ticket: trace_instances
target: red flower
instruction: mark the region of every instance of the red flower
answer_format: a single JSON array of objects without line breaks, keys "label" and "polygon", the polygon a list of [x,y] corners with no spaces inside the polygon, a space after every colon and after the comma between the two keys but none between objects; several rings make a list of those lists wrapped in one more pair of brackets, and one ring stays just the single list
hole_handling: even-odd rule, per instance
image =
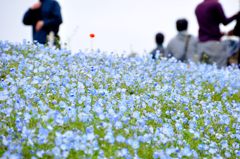
[{"label": "red flower", "polygon": [[91,37],[89,38],[94,38],[95,36],[96,35],[92,33],[88,35]]}]

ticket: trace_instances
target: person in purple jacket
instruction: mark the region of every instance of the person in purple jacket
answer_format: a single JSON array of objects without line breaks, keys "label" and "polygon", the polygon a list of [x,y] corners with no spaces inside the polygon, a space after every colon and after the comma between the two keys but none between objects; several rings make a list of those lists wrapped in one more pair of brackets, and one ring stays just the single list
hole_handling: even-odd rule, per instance
[{"label": "person in purple jacket", "polygon": [[236,19],[239,13],[236,14],[230,17],[229,18],[225,16],[222,6],[219,2],[218,0],[205,0],[199,4],[196,8],[195,12],[199,26],[198,39],[199,37],[199,46],[198,50],[201,55],[207,56],[208,62],[211,63],[216,63],[218,67],[219,68],[227,65],[227,60],[232,54],[236,52],[237,48],[236,49],[237,41],[233,46],[232,42],[226,41],[222,41],[221,39],[223,35],[226,35],[220,31],[220,24],[226,25]]}]

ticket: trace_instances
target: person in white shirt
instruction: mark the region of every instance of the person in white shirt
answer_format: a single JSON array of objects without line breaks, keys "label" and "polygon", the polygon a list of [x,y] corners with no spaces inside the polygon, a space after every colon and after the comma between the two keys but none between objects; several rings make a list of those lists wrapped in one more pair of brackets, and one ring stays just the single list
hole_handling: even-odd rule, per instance
[{"label": "person in white shirt", "polygon": [[185,62],[189,61],[198,62],[200,57],[197,54],[197,48],[198,42],[197,38],[192,35],[188,34],[187,30],[188,28],[188,21],[185,19],[180,19],[176,21],[176,28],[178,32],[178,33],[175,37],[171,39],[167,46],[166,50],[167,54],[171,56],[176,58],[178,60]]}]

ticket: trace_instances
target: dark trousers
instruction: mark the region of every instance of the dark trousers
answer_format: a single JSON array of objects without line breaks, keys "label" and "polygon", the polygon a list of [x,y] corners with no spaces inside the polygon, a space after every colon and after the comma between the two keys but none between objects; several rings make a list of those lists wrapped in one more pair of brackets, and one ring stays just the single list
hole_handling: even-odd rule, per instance
[{"label": "dark trousers", "polygon": [[240,70],[240,51],[239,49],[238,56],[238,66]]}]

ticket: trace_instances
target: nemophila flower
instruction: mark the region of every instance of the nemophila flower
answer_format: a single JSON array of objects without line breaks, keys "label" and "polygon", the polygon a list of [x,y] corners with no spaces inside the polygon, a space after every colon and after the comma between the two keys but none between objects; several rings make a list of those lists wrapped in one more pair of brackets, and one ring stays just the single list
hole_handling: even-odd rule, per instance
[{"label": "nemophila flower", "polygon": [[68,148],[68,147],[66,143],[62,143],[60,146],[60,148],[62,151],[66,151]]},{"label": "nemophila flower", "polygon": [[148,143],[150,143],[152,139],[152,135],[150,134],[145,134],[142,136],[138,136],[138,138],[139,142],[146,143],[150,144]]},{"label": "nemophila flower", "polygon": [[6,90],[2,91],[0,91],[0,101],[4,101],[8,99],[9,98],[8,93],[8,91]]},{"label": "nemophila flower", "polygon": [[59,107],[63,109],[67,108],[67,104],[63,101],[60,101],[59,103]]},{"label": "nemophila flower", "polygon": [[221,149],[227,149],[229,147],[228,142],[229,141],[224,140],[220,142],[221,146]]},{"label": "nemophila flower", "polygon": [[40,150],[42,151],[37,151],[36,155],[40,158],[42,158],[45,152],[43,151],[45,150]]},{"label": "nemophila flower", "polygon": [[203,144],[199,144],[198,146],[198,150],[203,151],[205,150],[205,145]]},{"label": "nemophila flower", "polygon": [[121,113],[125,113],[127,110],[127,106],[123,103],[121,104],[119,104],[119,110]]},{"label": "nemophila flower", "polygon": [[104,141],[105,139],[108,143],[113,144],[115,142],[115,138],[111,129],[108,129],[104,138]]},{"label": "nemophila flower", "polygon": [[27,140],[27,144],[33,146],[34,145],[33,141],[33,137],[35,136],[34,132],[35,134],[35,130],[27,129],[24,125],[21,136],[23,137],[21,138]]},{"label": "nemophila flower", "polygon": [[54,116],[54,121],[56,124],[63,125],[64,123],[64,118],[63,117],[60,113],[56,112],[56,114]]},{"label": "nemophila flower", "polygon": [[86,113],[90,113],[90,112],[92,108],[88,103],[87,105],[85,105],[84,109],[83,107],[83,112]]},{"label": "nemophila flower", "polygon": [[67,108],[67,112],[68,116],[72,121],[76,121],[76,108],[73,106],[71,106]]},{"label": "nemophila flower", "polygon": [[63,151],[62,154],[63,157],[66,158],[68,157],[69,153],[69,151]]},{"label": "nemophila flower", "polygon": [[224,154],[226,158],[231,158],[231,153],[229,152],[225,152]]},{"label": "nemophila flower", "polygon": [[190,157],[192,154],[192,153],[191,149],[187,146],[183,148],[181,152],[182,156],[186,156]]},{"label": "nemophila flower", "polygon": [[6,158],[17,159],[21,159],[22,158],[21,154],[14,153],[10,154],[12,153],[7,153],[5,154],[1,157]]},{"label": "nemophila flower", "polygon": [[174,136],[174,132],[172,126],[166,123],[164,124],[163,125],[161,129],[161,132],[168,136],[169,137],[170,137]]},{"label": "nemophila flower", "polygon": [[220,117],[219,124],[224,124],[229,125],[230,121],[229,117],[227,116],[229,115],[223,114],[225,115],[221,115],[220,114],[219,119]]},{"label": "nemophila flower", "polygon": [[84,105],[87,106],[91,105],[92,98],[91,100],[90,96],[87,96],[85,100]]},{"label": "nemophila flower", "polygon": [[10,108],[1,109],[1,112],[5,114],[7,116],[5,117],[10,117],[11,114],[13,110],[14,109],[10,107]]},{"label": "nemophila flower", "polygon": [[125,137],[121,136],[123,135],[119,135],[116,137],[116,141],[122,143],[126,142],[125,141]]},{"label": "nemophila flower", "polygon": [[86,128],[86,133],[93,133],[94,131],[94,127],[92,126]]},{"label": "nemophila flower", "polygon": [[48,141],[47,137],[48,139],[49,130],[46,129],[41,127],[40,129],[39,127],[38,138],[38,143],[41,144],[48,142]]},{"label": "nemophila flower", "polygon": [[61,134],[62,133],[57,132],[54,134],[56,134],[55,141],[56,146],[60,146],[61,145],[63,141],[62,142],[63,138]]},{"label": "nemophila flower", "polygon": [[140,115],[141,114],[137,111],[134,111],[132,115],[133,115],[133,118],[138,119],[139,119]]},{"label": "nemophila flower", "polygon": [[93,107],[93,111],[94,111],[98,114],[104,113],[103,112],[104,110],[102,104],[101,104],[98,102],[96,102]]},{"label": "nemophila flower", "polygon": [[22,145],[17,142],[13,141],[9,146],[8,144],[8,149],[11,153],[12,154],[19,154],[19,157],[21,152],[22,152],[22,147],[23,149]]},{"label": "nemophila flower", "polygon": [[40,109],[44,112],[49,109],[47,105],[45,105],[42,101],[38,101],[38,105]]},{"label": "nemophila flower", "polygon": [[68,122],[70,119],[70,117],[68,116],[64,116],[63,118],[63,122],[65,123],[69,123]]},{"label": "nemophila flower", "polygon": [[124,148],[120,150],[118,150],[116,154],[117,154],[117,157],[122,157],[126,158],[128,154],[129,154],[128,149]]},{"label": "nemophila flower", "polygon": [[8,146],[11,142],[11,138],[10,140],[6,137],[3,135],[1,137],[2,143],[4,146]]},{"label": "nemophila flower", "polygon": [[235,149],[239,149],[240,147],[239,143],[235,142],[233,144],[232,142],[232,147]]},{"label": "nemophila flower", "polygon": [[170,155],[176,152],[176,148],[170,147],[172,148],[167,148],[165,151],[167,155]]},{"label": "nemophila flower", "polygon": [[208,150],[210,154],[215,154],[217,151],[217,149],[213,148],[211,148]]},{"label": "nemophila flower", "polygon": [[240,151],[238,150],[235,151],[237,157],[240,157]]},{"label": "nemophila flower", "polygon": [[168,159],[172,158],[168,155],[166,154],[165,153],[162,149],[161,151],[155,151],[153,154],[153,158],[156,159],[163,158]]},{"label": "nemophila flower", "polygon": [[16,127],[18,132],[21,132],[24,124],[23,125],[23,120],[19,117],[17,117],[15,121]]},{"label": "nemophila flower", "polygon": [[79,120],[83,122],[88,122],[92,120],[92,116],[90,114],[86,113],[79,113],[78,116]]},{"label": "nemophila flower", "polygon": [[18,89],[15,85],[12,85],[10,88],[9,93],[12,94],[16,94]]},{"label": "nemophila flower", "polygon": [[84,93],[85,91],[85,87],[83,83],[82,82],[78,82],[77,86],[78,90],[78,93]]},{"label": "nemophila flower", "polygon": [[183,128],[181,123],[180,122],[176,122],[175,127],[176,127],[178,131],[182,131]]},{"label": "nemophila flower", "polygon": [[[21,144],[27,144],[27,148],[32,149],[36,142],[40,142],[38,133],[41,128],[46,129],[51,136],[47,137],[46,145],[54,148],[43,152],[39,145],[33,148],[37,151],[26,155],[39,157],[46,155],[57,158],[67,158],[69,154],[73,155],[71,150],[84,156],[91,156],[99,150],[99,159],[109,156],[108,152],[109,144],[113,147],[123,143],[129,145],[125,148],[113,149],[111,153],[111,158],[138,158],[140,144],[151,144],[150,157],[161,158],[170,158],[170,154],[179,158],[186,157],[200,158],[204,157],[216,158],[237,156],[239,146],[238,142],[231,142],[240,139],[239,130],[240,112],[238,98],[234,99],[240,88],[240,71],[234,68],[218,69],[214,66],[189,63],[190,67],[173,59],[162,59],[153,63],[150,57],[142,57],[130,58],[105,54],[99,51],[81,52],[71,56],[68,50],[57,50],[46,48],[42,45],[37,46],[26,43],[18,45],[0,42],[0,52],[1,56],[0,63],[3,72],[10,71],[0,82],[0,92],[7,91],[8,99],[2,101],[0,113],[4,114],[0,124],[3,132],[7,132],[8,136],[0,134],[0,136],[4,136],[3,142],[7,145],[4,154],[8,157],[16,152],[22,154]],[[186,133],[193,135],[193,140],[197,139],[202,143],[189,149],[191,144]],[[165,150],[157,150],[162,143],[167,146]],[[104,141],[106,147],[102,150],[100,143]],[[3,48],[8,48],[6,53]],[[96,128],[95,133],[91,128]],[[216,124],[221,124],[217,128]],[[20,132],[20,136],[15,134]],[[59,134],[55,134],[56,130]],[[85,133],[84,128],[87,128]]]},{"label": "nemophila flower", "polygon": [[52,149],[52,154],[57,158],[61,157],[61,151],[59,147],[57,146]]},{"label": "nemophila flower", "polygon": [[121,129],[122,127],[122,122],[118,121],[115,123],[115,128],[117,129]]},{"label": "nemophila flower", "polygon": [[77,93],[76,90],[72,89],[69,93],[69,100],[74,101]]}]

